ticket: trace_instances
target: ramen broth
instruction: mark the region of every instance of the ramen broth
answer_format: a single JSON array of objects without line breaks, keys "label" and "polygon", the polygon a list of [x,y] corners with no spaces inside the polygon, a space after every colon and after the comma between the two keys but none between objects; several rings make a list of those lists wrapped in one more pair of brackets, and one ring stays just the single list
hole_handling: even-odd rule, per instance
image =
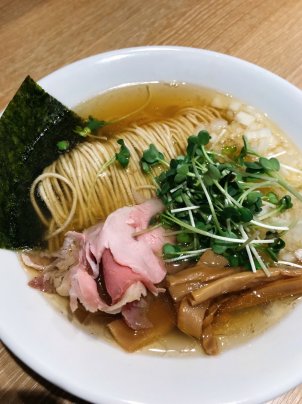
[{"label": "ramen broth", "polygon": [[[105,127],[101,130],[107,134],[127,127],[132,123],[140,123],[153,120],[167,119],[174,115],[180,108],[207,105],[211,105],[217,94],[214,90],[197,87],[182,83],[150,83],[143,84],[124,86],[108,91],[78,105],[75,109],[82,117],[86,118],[90,115],[98,119],[108,121],[121,121],[116,124]],[[221,95],[225,100],[225,105],[228,104],[230,97],[226,95]]]},{"label": "ramen broth", "polygon": [[[96,118],[114,123],[101,129],[101,135],[106,136],[121,131],[132,123],[138,124],[170,117],[183,107],[192,107],[196,108],[205,104],[220,108],[221,114],[226,121],[231,122],[236,114],[236,109],[240,103],[228,95],[220,94],[215,91],[197,87],[182,83],[151,83],[147,84],[133,85],[111,90],[77,106],[76,111],[85,118],[91,115]],[[260,334],[276,323],[294,307],[295,298],[287,298],[275,302],[262,305],[219,316],[214,324],[214,330],[222,350],[243,343]],[[117,345],[106,326],[115,316],[99,312],[95,314],[87,312],[80,306],[78,310],[72,314],[69,308],[69,299],[50,293],[47,297],[49,302],[73,323],[96,337]],[[197,340],[184,334],[175,327],[173,331],[144,348],[140,352],[156,355],[177,355],[185,357],[189,355],[199,355],[203,352]],[[261,119],[264,126],[269,127],[281,143],[272,152],[286,150],[286,154],[279,156],[279,161],[289,164],[295,161],[295,167],[302,169],[300,153],[282,133],[265,115],[261,114]],[[291,177],[295,186],[301,191],[301,174],[285,171],[285,176]],[[295,242],[290,238],[286,241],[290,246],[283,252],[284,257],[291,254],[296,247]],[[293,215],[294,220],[298,220],[301,208],[296,200],[296,205],[289,214]],[[231,143],[235,140],[227,138],[220,143],[220,147]],[[245,106],[247,114],[249,109],[255,115],[255,108]],[[31,277],[35,271],[29,270]]]},{"label": "ramen broth", "polygon": [[[218,318],[214,325],[214,332],[217,337],[220,350],[223,351],[247,342],[251,339],[261,334],[271,327],[276,324],[287,314],[293,309],[297,301],[297,298],[287,298],[281,300],[237,311],[230,314],[225,314]],[[108,329],[107,325],[117,317],[102,312],[92,313],[88,312],[80,305],[77,311],[71,314],[69,303],[69,299],[55,294],[48,294],[43,294],[49,303],[73,324],[86,332],[96,338],[119,347]],[[183,333],[175,326],[171,332],[138,351],[150,355],[187,357],[190,356],[199,356],[204,354],[199,342],[194,338]],[[30,280],[39,273],[29,268],[25,267]]]},{"label": "ramen broth", "polygon": [[[207,105],[218,109],[223,119],[230,123],[236,120],[238,115],[242,114],[255,116],[255,121],[251,126],[251,131],[264,127],[270,129],[274,136],[276,141],[275,145],[268,144],[264,153],[266,154],[285,153],[278,156],[280,162],[288,165],[295,163],[295,167],[302,170],[301,152],[292,142],[267,116],[264,112],[260,112],[255,108],[235,99],[232,95],[220,93],[214,90],[183,83],[171,82],[173,83],[158,83],[136,84],[118,87],[108,91],[78,105],[74,110],[84,118],[91,116],[109,123],[100,130],[101,134],[108,137],[113,133],[120,132],[131,124],[139,124],[173,117],[180,109],[188,107],[198,108]],[[243,130],[236,126],[234,133],[218,142],[220,148],[226,145],[232,145],[242,138]],[[296,172],[294,176],[290,176],[290,180],[298,190],[302,190],[302,173]],[[283,176],[287,177],[290,172],[284,169]]]}]

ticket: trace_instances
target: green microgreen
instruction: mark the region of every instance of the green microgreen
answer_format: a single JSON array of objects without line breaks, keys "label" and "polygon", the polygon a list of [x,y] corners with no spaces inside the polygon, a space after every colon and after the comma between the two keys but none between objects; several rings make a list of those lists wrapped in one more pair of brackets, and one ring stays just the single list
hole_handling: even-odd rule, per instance
[{"label": "green microgreen", "polygon": [[192,242],[193,236],[192,234],[184,232],[180,232],[182,233],[177,234],[176,238],[178,243],[183,244],[187,244]]},{"label": "green microgreen", "polygon": [[264,197],[263,199],[267,201],[272,204],[277,205],[278,203],[278,195],[277,197],[276,193],[272,192],[268,192]]},{"label": "green microgreen", "polygon": [[165,161],[163,153],[162,153],[158,150],[154,144],[150,144],[149,148],[143,152],[143,155],[140,161],[140,165],[143,172],[148,173],[150,173],[152,167],[158,164],[162,164],[167,167],[169,167],[169,164]]},{"label": "green microgreen", "polygon": [[[293,207],[290,195],[280,195],[280,190],[284,189],[302,201],[302,196],[279,175],[280,163],[276,158],[266,158],[253,151],[245,137],[243,137],[243,148],[238,152],[235,146],[225,146],[219,154],[210,150],[210,134],[203,130],[196,135],[188,136],[186,154],[172,159],[168,165],[163,155],[153,144],[144,152],[140,163],[143,171],[151,175],[157,187],[157,194],[167,209],[156,218],[157,222],[176,235],[175,244],[164,244],[163,255],[168,261],[179,260],[183,257],[196,260],[204,249],[212,248],[215,253],[223,255],[231,266],[241,266],[254,271],[261,268],[268,274],[268,267],[273,262],[278,261],[278,254],[285,244],[281,237],[284,231],[288,230],[288,226],[278,226],[265,220]],[[155,164],[161,164],[167,169],[154,179],[151,169]],[[263,232],[269,230],[263,238]],[[278,187],[278,193],[274,190]]]},{"label": "green microgreen", "polygon": [[280,169],[280,165],[279,161],[275,158],[271,158],[269,159],[264,157],[260,157],[259,159],[259,163],[263,168],[264,170],[269,171],[279,171]]},{"label": "green microgreen", "polygon": [[284,195],[278,202],[278,204],[282,211],[288,209],[292,208],[293,206],[290,195]]},{"label": "green microgreen", "polygon": [[118,139],[117,142],[120,146],[120,150],[119,152],[115,154],[116,159],[120,164],[123,168],[127,167],[129,163],[130,156],[130,152],[128,148],[126,146],[123,139]]},{"label": "green microgreen", "polygon": [[113,156],[104,164],[103,165],[98,172],[97,176],[99,176],[111,165],[117,161],[120,165],[122,168],[126,168],[128,166],[130,158],[131,157],[129,149],[127,148],[123,139],[118,139],[117,142],[119,144],[120,148],[119,152],[117,153]]},{"label": "green microgreen", "polygon": [[173,258],[177,256],[177,252],[178,254],[180,252],[180,248],[176,245],[171,244],[169,243],[165,243],[163,247],[163,254],[165,258],[170,259],[168,258]]},{"label": "green microgreen", "polygon": [[281,249],[282,250],[285,246],[285,244],[284,240],[279,237],[276,237],[273,244],[269,244],[271,245],[267,248],[267,252],[273,261],[276,262],[278,261],[278,255]]},{"label": "green microgreen", "polygon": [[271,210],[267,213],[260,216],[261,221],[262,220],[267,219],[285,211],[285,210],[289,209],[293,207],[292,200],[290,195],[285,195],[278,200],[276,196],[270,196],[270,199],[274,201],[273,204],[277,207]]},{"label": "green microgreen", "polygon": [[85,123],[84,127],[77,126],[74,131],[74,132],[83,137],[86,137],[96,132],[98,129],[103,127],[109,124],[110,123],[103,120],[99,120],[91,116],[89,116]]},{"label": "green microgreen", "polygon": [[66,151],[68,150],[70,146],[70,142],[67,140],[64,140],[57,142],[57,144],[56,144],[59,151]]}]

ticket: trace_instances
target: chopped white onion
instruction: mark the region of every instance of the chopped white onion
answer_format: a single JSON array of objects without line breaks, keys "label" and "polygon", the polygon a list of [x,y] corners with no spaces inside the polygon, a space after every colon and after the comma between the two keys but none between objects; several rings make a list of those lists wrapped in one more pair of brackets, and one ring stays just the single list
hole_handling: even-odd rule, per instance
[{"label": "chopped white onion", "polygon": [[212,106],[216,108],[225,109],[228,107],[229,100],[225,97],[221,95],[218,95],[214,97],[211,103]]},{"label": "chopped white onion", "polygon": [[296,258],[301,262],[302,262],[302,248],[297,250],[294,252]]},{"label": "chopped white onion", "polygon": [[265,127],[257,130],[248,130],[244,133],[248,141],[251,145],[253,149],[255,149],[258,153],[266,155],[270,149],[271,151],[275,146],[276,148],[277,140],[270,129]]},{"label": "chopped white onion", "polygon": [[236,101],[232,101],[229,106],[229,109],[235,112],[239,111],[240,107],[241,109],[242,104],[240,102]]},{"label": "chopped white onion", "polygon": [[221,131],[221,129],[223,129],[227,127],[228,123],[223,119],[216,119],[211,122],[210,129],[215,132]]},{"label": "chopped white onion", "polygon": [[252,124],[255,120],[255,118],[254,116],[243,111],[241,111],[237,113],[235,117],[236,120],[243,125],[248,126]]}]

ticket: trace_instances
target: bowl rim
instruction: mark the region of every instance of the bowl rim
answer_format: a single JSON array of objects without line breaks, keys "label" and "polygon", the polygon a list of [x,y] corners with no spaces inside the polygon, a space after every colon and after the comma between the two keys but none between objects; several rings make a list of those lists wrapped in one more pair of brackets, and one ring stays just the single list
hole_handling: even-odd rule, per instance
[{"label": "bowl rim", "polygon": [[186,46],[168,45],[148,45],[144,46],[130,47],[105,51],[106,52],[97,53],[63,65],[57,69],[38,80],[39,83],[43,84],[44,80],[51,78],[52,76],[69,68],[79,67],[83,64],[89,62],[93,62],[99,59],[100,57],[105,58],[113,58],[116,56],[149,52],[147,53],[170,52],[192,53],[201,52],[206,55],[211,55],[218,58],[226,58],[236,63],[243,65],[252,70],[258,71],[267,76],[274,77],[277,81],[281,82],[287,86],[290,86],[292,91],[297,92],[301,95],[302,90],[290,82],[285,78],[257,64],[241,58],[225,53],[207,49]]}]

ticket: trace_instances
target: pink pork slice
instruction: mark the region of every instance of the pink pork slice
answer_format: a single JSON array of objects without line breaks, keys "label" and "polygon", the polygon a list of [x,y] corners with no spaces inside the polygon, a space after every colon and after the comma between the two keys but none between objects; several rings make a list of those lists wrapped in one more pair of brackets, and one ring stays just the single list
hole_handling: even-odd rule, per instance
[{"label": "pink pork slice", "polygon": [[143,282],[143,279],[141,275],[132,271],[129,267],[118,264],[114,259],[109,249],[105,249],[103,253],[102,258],[103,271],[104,279],[107,291],[111,298],[114,305],[124,294],[129,287],[134,283],[139,281]]},{"label": "pink pork slice", "polygon": [[121,208],[109,215],[101,230],[98,234],[94,231],[94,236],[88,241],[91,252],[99,265],[103,254],[106,249],[109,249],[115,262],[121,266],[130,268],[132,271],[140,275],[146,285],[159,283],[165,276],[166,272],[163,262],[154,254],[161,249],[163,242],[163,233],[157,229],[155,235],[151,234],[137,237],[133,237],[134,233],[146,228],[151,218],[156,214],[162,211],[164,207],[159,200],[152,199],[138,206]]},{"label": "pink pork slice", "polygon": [[[147,227],[150,220],[154,215],[162,211],[164,207],[159,200],[153,199],[139,205],[119,209],[108,216],[106,222],[93,226],[82,233],[69,232],[62,248],[58,253],[56,263],[60,268],[65,261],[67,253],[68,259],[65,264],[69,265],[68,278],[71,309],[76,310],[78,300],[90,311],[102,310],[108,312],[119,312],[125,304],[137,300],[146,295],[145,285],[150,291],[156,294],[159,290],[154,284],[159,283],[164,277],[166,273],[163,262],[155,254],[160,251],[164,242],[163,229],[158,228],[137,237],[133,237],[133,233],[143,230]],[[102,260],[104,277],[107,290],[112,299],[112,306],[108,306],[99,296],[95,279],[99,274],[99,266]],[[46,285],[40,283],[42,278],[33,282],[31,286],[44,290]],[[72,257],[68,257],[70,248],[64,245],[68,242],[72,247]]]}]

